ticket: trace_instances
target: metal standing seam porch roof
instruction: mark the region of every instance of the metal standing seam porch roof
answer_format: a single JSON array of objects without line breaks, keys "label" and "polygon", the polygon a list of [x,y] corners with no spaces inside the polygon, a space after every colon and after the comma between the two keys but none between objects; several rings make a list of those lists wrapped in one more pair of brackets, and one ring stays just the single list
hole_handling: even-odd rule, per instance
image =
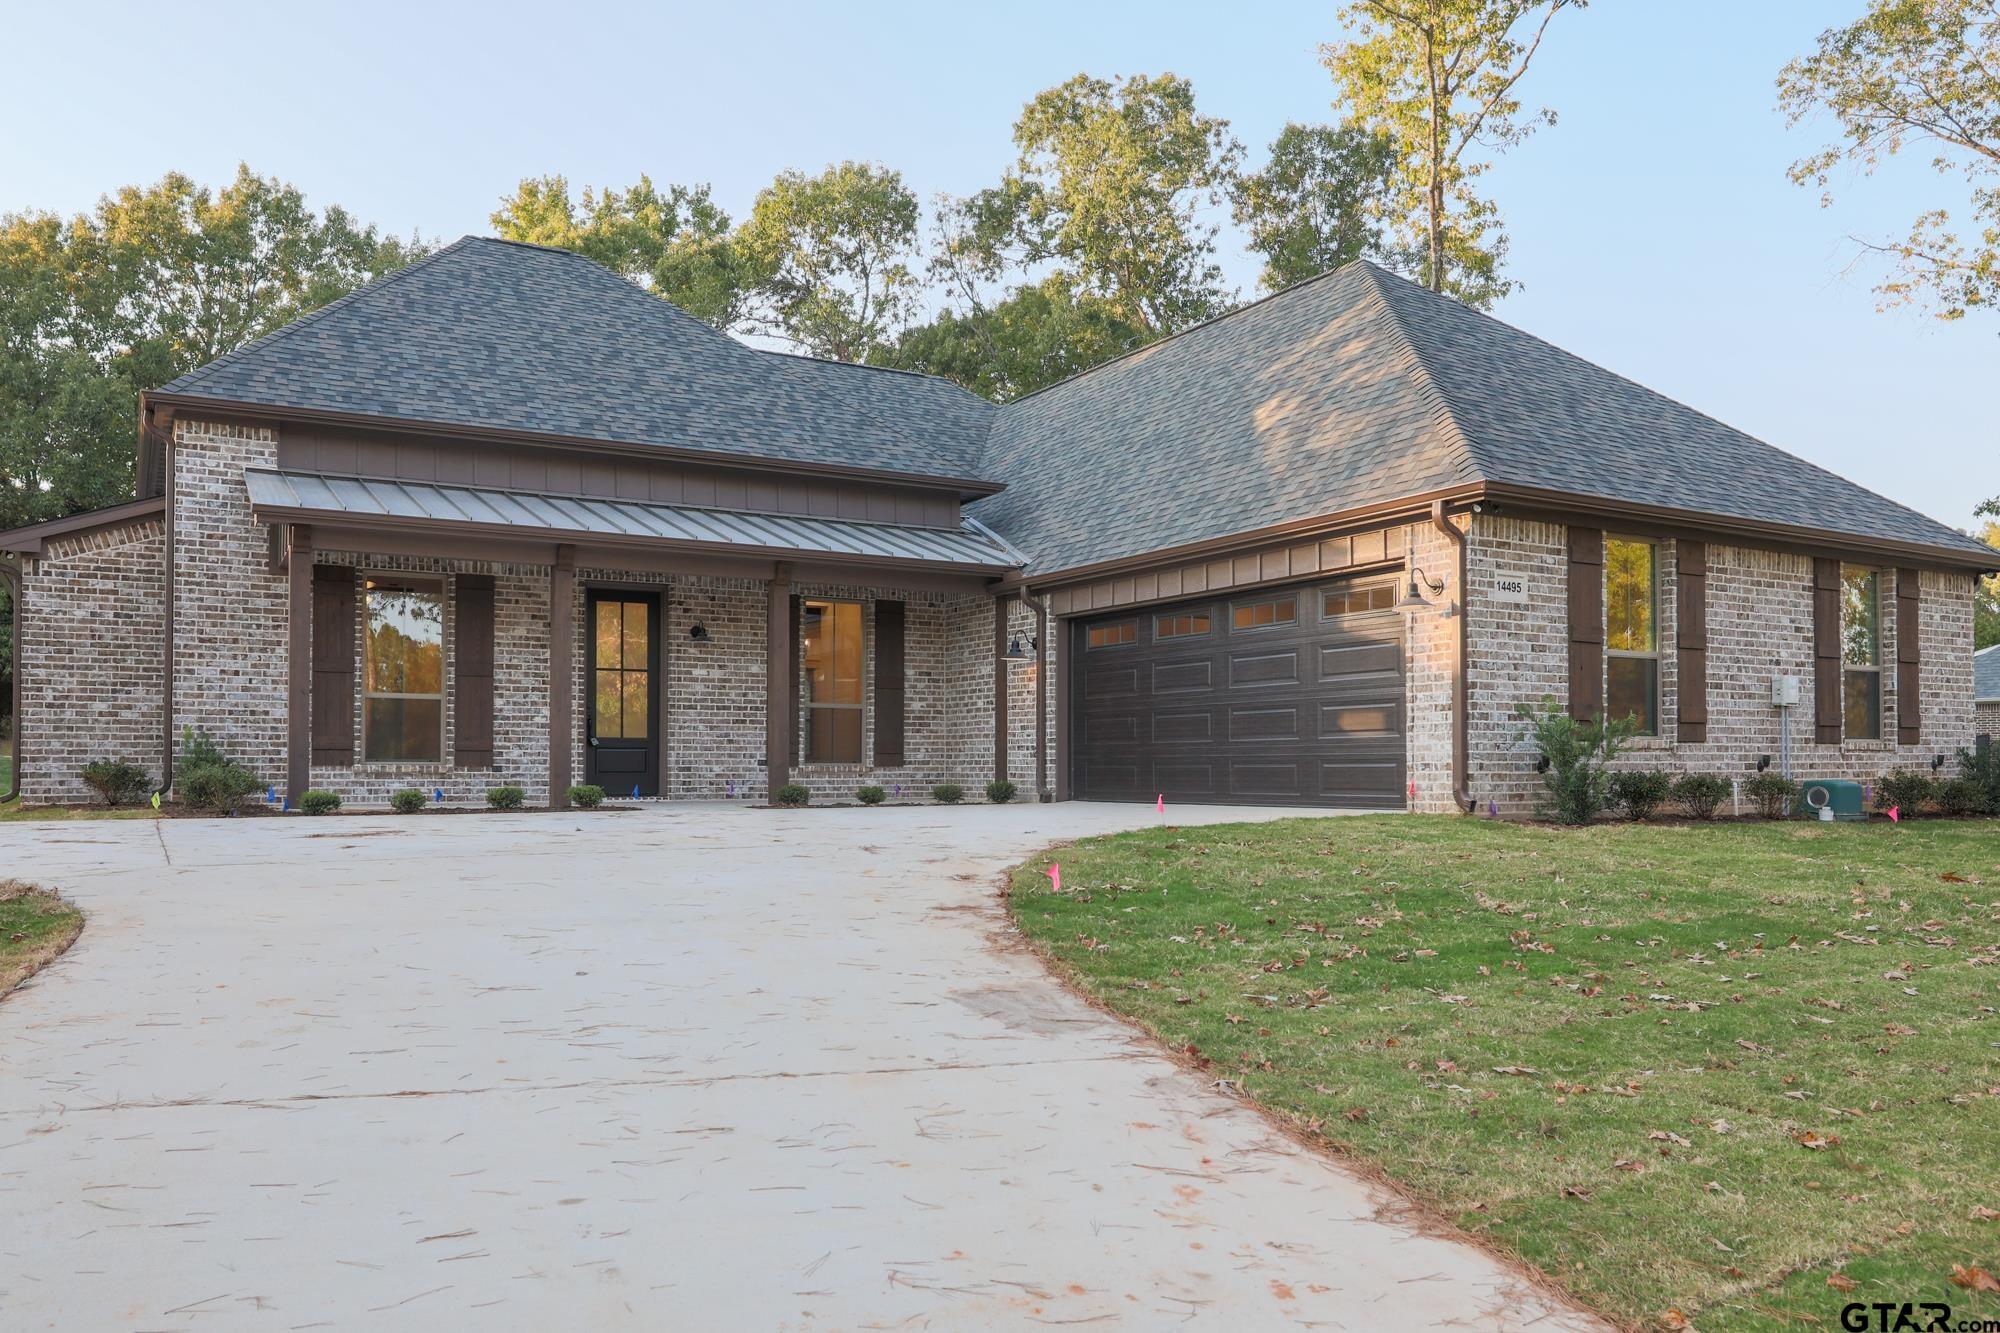
[{"label": "metal standing seam porch roof", "polygon": [[416,481],[334,476],[298,471],[246,469],[245,479],[252,506],[259,517],[320,518],[454,525],[623,541],[639,540],[1003,571],[1023,565],[1024,556],[975,520],[965,519],[958,529],[913,527],[814,517],[770,514],[573,495],[513,491]]}]

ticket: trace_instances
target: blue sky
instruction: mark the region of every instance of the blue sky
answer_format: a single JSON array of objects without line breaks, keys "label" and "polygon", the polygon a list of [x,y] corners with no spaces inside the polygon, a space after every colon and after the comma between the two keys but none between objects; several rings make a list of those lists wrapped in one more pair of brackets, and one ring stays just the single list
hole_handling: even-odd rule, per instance
[{"label": "blue sky", "polygon": [[[1314,52],[1335,31],[1334,4],[759,4],[346,4],[333,24],[322,6],[190,3],[182,5],[16,5],[6,19],[12,49],[0,110],[0,210],[88,208],[101,192],[177,169],[220,184],[240,159],[391,230],[447,238],[486,230],[493,205],[522,175],[561,171],[575,183],[706,182],[737,216],[775,172],[852,157],[894,165],[922,196],[990,184],[1011,159],[1010,126],[1029,95],[1070,75],[1173,71],[1192,78],[1203,110],[1227,118],[1255,161],[1286,119],[1330,119],[1332,87]],[[1890,235],[1924,207],[1955,202],[1949,184],[1913,161],[1872,180],[1844,181],[1832,211],[1784,178],[1785,165],[1823,140],[1826,128],[1788,132],[1774,109],[1773,75],[1823,29],[1860,13],[1863,0],[1604,0],[1558,19],[1522,93],[1561,118],[1502,159],[1486,179],[1514,238],[1509,272],[1525,286],[1495,311],[1508,321],[1957,526],[2000,484],[1993,409],[2000,352],[1995,317],[1944,325],[1913,311],[1877,313],[1870,270],[1850,271],[1851,234]],[[1257,267],[1225,233],[1229,277],[1252,295]]]}]

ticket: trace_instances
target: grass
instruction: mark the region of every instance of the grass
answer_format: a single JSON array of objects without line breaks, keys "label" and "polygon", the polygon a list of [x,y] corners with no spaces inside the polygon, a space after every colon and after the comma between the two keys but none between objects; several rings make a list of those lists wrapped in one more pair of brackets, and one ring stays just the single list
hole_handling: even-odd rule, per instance
[{"label": "grass", "polygon": [[76,938],[83,925],[81,914],[50,891],[12,880],[0,880],[0,997],[4,995],[62,953]]},{"label": "grass", "polygon": [[[1144,831],[1067,845],[1015,870],[1009,901],[1016,922],[1074,983],[1281,1117],[1388,1175],[1441,1215],[1539,1269],[1624,1325],[1748,1329],[1836,1326],[1847,1301],[1947,1301],[1955,1316],[2000,1316],[2000,1298],[1952,1284],[1953,1265],[2000,1275],[2000,1212],[2000,1158],[2000,826],[1990,821],[1852,825],[1604,826],[1571,831],[1442,817],[1395,816]],[[1063,893],[1044,873],[1059,860]]]}]

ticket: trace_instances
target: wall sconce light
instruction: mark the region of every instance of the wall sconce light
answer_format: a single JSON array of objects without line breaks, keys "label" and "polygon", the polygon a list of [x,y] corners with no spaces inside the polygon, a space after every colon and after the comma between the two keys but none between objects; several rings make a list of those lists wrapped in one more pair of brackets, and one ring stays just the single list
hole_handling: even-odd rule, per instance
[{"label": "wall sconce light", "polygon": [[710,636],[704,624],[696,621],[689,629],[688,636],[694,642],[705,642],[709,640]]},{"label": "wall sconce light", "polygon": [[1398,602],[1397,609],[1407,612],[1422,611],[1431,605],[1430,599],[1443,594],[1446,586],[1442,580],[1431,579],[1420,567],[1411,564],[1403,598]]},{"label": "wall sconce light", "polygon": [[1761,754],[1756,763],[1756,770],[1760,773],[1767,771],[1771,763],[1772,757],[1770,754]]},{"label": "wall sconce light", "polygon": [[1934,755],[1931,765],[1933,773],[1939,772],[1945,763],[1945,756],[1941,753]]},{"label": "wall sconce light", "polygon": [[1548,772],[1551,766],[1551,760],[1545,755],[1538,758],[1534,766],[1534,771],[1538,773],[1544,773]]},{"label": "wall sconce light", "polygon": [[1002,660],[1010,662],[1027,662],[1036,660],[1036,656],[1039,652],[1039,643],[1036,637],[1028,635],[1026,648],[1020,635],[1012,638]]}]

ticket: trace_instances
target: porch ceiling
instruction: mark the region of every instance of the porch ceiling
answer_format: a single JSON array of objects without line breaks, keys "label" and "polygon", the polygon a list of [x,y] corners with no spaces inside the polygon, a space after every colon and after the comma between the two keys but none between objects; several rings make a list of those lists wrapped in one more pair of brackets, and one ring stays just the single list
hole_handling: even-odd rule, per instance
[{"label": "porch ceiling", "polygon": [[824,518],[766,514],[584,496],[487,489],[401,479],[362,478],[283,470],[247,469],[244,476],[254,514],[262,521],[350,523],[544,539],[829,557],[927,567],[1003,571],[1024,565],[1025,557],[975,520],[966,519],[958,529],[922,528]]}]

